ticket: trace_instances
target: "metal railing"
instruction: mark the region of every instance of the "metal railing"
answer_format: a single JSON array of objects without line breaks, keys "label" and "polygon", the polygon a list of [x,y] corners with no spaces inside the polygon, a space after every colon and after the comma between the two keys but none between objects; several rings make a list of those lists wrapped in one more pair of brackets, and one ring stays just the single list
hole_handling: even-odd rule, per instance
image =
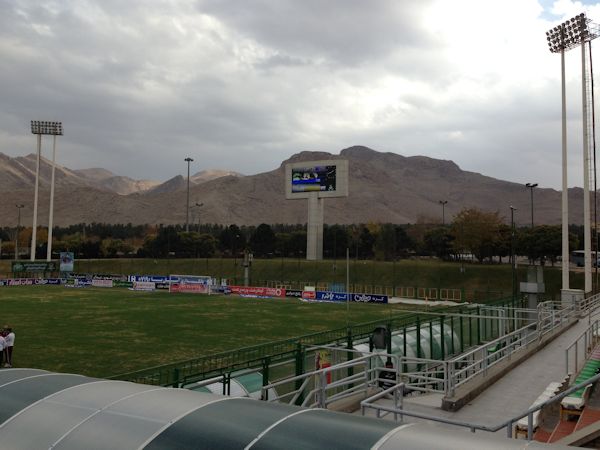
[{"label": "metal railing", "polygon": [[[262,386],[261,399],[271,402],[279,402],[304,406],[326,408],[332,403],[361,393],[364,398],[370,390],[382,386],[395,385],[400,381],[398,368],[399,360],[398,356],[385,353],[372,353],[365,355],[359,351],[351,349],[343,349],[332,346],[313,346],[306,351],[325,351],[330,352],[331,360],[341,361],[333,365],[311,371]],[[384,359],[391,363],[393,367],[383,367]],[[276,392],[275,396],[270,396],[268,392]]]},{"label": "metal railing", "polygon": [[[600,373],[583,382],[569,388],[557,395],[497,425],[490,426],[454,420],[427,414],[408,411],[403,409],[403,398],[406,387],[404,383],[391,387],[366,399],[361,402],[361,411],[364,416],[367,409],[375,409],[377,417],[382,417],[382,412],[388,414],[394,414],[394,419],[403,422],[404,416],[418,418],[447,424],[469,429],[473,432],[479,431],[496,432],[506,428],[506,434],[508,438],[513,438],[513,426],[521,419],[527,417],[528,426],[527,435],[527,440],[533,440],[534,422],[534,414],[546,406],[560,401],[565,397],[580,389],[593,384],[600,380]],[[374,403],[388,395],[393,395],[394,400],[393,407],[378,404]]]},{"label": "metal railing", "polygon": [[571,323],[578,315],[577,309],[572,306],[558,310],[550,303],[541,303],[536,310],[528,310],[528,312],[537,316],[538,320],[467,351],[456,357],[443,361],[437,361],[429,359],[405,356],[400,358],[400,368],[403,368],[402,379],[410,389],[425,392],[442,392],[447,396],[452,397],[456,389],[481,376],[486,376],[489,370],[498,365],[513,358],[516,352],[520,352],[528,348],[533,344],[541,342],[543,337],[560,329]]},{"label": "metal railing", "polygon": [[[261,395],[262,399],[271,402],[276,402],[300,405],[300,406],[326,408],[331,403],[368,390],[373,369],[369,369],[368,357],[363,357],[358,359],[345,362],[334,366],[312,371],[263,386]],[[269,398],[268,394],[271,389],[277,392],[286,392]],[[298,387],[291,389],[286,389],[289,384],[294,384]]]},{"label": "metal railing", "polygon": [[585,298],[579,302],[579,309],[582,315],[591,315],[600,308],[600,293],[598,293]]},{"label": "metal railing", "polygon": [[565,373],[577,373],[591,354],[594,349],[600,342],[600,320],[596,320],[590,324],[587,329],[568,346],[565,350]]}]

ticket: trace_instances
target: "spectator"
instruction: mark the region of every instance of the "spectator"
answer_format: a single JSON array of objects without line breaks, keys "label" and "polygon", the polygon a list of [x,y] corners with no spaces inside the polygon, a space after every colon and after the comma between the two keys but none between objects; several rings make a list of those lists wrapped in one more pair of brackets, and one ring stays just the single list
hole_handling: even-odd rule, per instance
[{"label": "spectator", "polygon": [[379,377],[380,378],[379,385],[384,390],[396,385],[396,373],[393,369],[393,364],[389,357],[385,364],[385,368],[389,370],[381,370]]},{"label": "spectator", "polygon": [[0,333],[0,367],[5,359],[5,353],[6,341],[4,337],[4,336],[5,333],[3,329]]},{"label": "spectator", "polygon": [[15,338],[15,334],[12,330],[12,328],[7,325],[5,328],[6,337],[5,338],[5,363],[4,367],[8,368],[12,367],[13,357],[12,359]]}]

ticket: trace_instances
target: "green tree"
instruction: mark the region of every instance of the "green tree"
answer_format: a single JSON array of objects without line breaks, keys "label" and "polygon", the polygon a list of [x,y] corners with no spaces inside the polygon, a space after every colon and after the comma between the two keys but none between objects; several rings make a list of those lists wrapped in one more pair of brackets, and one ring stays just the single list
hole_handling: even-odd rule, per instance
[{"label": "green tree", "polygon": [[[549,260],[553,266],[562,252],[562,233],[561,226],[540,225],[533,228],[528,228],[520,230],[520,236],[518,244],[519,252],[527,256],[532,261],[539,260]],[[576,233],[569,233],[569,243],[570,249],[577,249],[579,241]]]},{"label": "green tree", "polygon": [[126,255],[132,252],[133,250],[132,246],[131,246],[124,241],[120,239],[104,239],[101,244],[101,250],[102,256],[112,258],[118,256]]},{"label": "green tree", "polygon": [[427,253],[436,255],[440,258],[447,259],[453,251],[453,243],[454,237],[448,227],[441,226],[436,228],[432,229],[425,233],[423,245],[423,248]]},{"label": "green tree", "polygon": [[478,261],[482,263],[485,258],[491,258],[499,237],[502,222],[499,216],[498,212],[485,212],[476,208],[466,208],[457,214],[451,227],[451,232],[454,237],[453,246],[456,253],[472,253]]},{"label": "green tree", "polygon": [[251,236],[250,241],[250,246],[255,256],[262,257],[273,256],[275,249],[275,245],[276,241],[275,234],[269,225],[263,223],[259,225]]},{"label": "green tree", "polygon": [[346,227],[337,224],[333,225],[325,225],[323,232],[323,248],[324,256],[333,258],[344,257],[346,253],[346,249],[349,245],[349,236]]},{"label": "green tree", "polygon": [[219,247],[221,251],[233,257],[235,253],[236,254],[245,249],[246,245],[246,240],[245,235],[237,225],[233,224],[228,227],[222,230],[219,235]]}]

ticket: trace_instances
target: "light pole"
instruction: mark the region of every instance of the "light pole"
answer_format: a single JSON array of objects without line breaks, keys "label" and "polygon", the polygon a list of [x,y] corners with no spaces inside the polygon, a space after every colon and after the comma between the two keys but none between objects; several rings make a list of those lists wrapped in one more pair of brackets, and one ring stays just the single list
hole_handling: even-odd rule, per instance
[{"label": "light pole", "polygon": [[439,200],[439,204],[441,204],[442,208],[442,225],[445,226],[445,205],[449,202],[446,200]]},{"label": "light pole", "polygon": [[39,177],[41,154],[41,135],[52,135],[54,138],[51,188],[50,204],[47,260],[49,261],[51,257],[51,247],[52,237],[53,215],[54,187],[56,136],[63,134],[62,122],[42,121],[31,121],[31,133],[37,135],[37,151],[36,172],[34,196],[33,224],[31,246],[31,261],[35,261],[36,252],[37,222],[38,195],[39,185]]},{"label": "light pole", "polygon": [[[198,211],[198,220],[197,231],[199,234],[200,230],[200,214]],[[196,202],[194,206],[198,208],[199,210],[203,205],[203,203],[200,203]]]},{"label": "light pole", "polygon": [[18,217],[16,234],[15,239],[15,255],[14,257],[15,261],[18,260],[18,245],[19,235],[21,216],[21,209],[25,206],[22,204],[17,204],[15,205],[18,210]]},{"label": "light pole", "polygon": [[187,192],[186,213],[186,232],[189,232],[189,199],[190,177],[190,163],[194,161],[191,157],[187,157],[183,160],[187,162]]},{"label": "light pole", "polygon": [[516,276],[515,278],[516,272],[515,273],[516,265],[516,261],[514,240],[515,232],[514,213],[517,209],[510,205],[511,215],[511,232],[510,249],[511,271],[511,276],[512,282],[511,280],[512,290],[512,298],[514,302],[516,295]]},{"label": "light pole", "polygon": [[586,68],[585,44],[598,37],[596,24],[591,31],[589,26],[590,22],[583,13],[574,17],[546,32],[550,52],[561,54],[562,125],[562,290],[569,290],[569,254],[568,231],[568,197],[567,174],[567,130],[566,107],[565,58],[565,52],[581,44],[582,64],[582,103],[583,123],[584,183],[584,219],[585,283],[584,292],[589,292],[591,288],[591,257],[589,195],[589,147],[588,124],[588,102],[589,84],[592,77],[587,75]]},{"label": "light pole", "polygon": [[526,183],[526,187],[530,189],[531,207],[531,227],[533,230],[534,226],[534,212],[533,193],[533,189],[538,186],[538,183]]}]

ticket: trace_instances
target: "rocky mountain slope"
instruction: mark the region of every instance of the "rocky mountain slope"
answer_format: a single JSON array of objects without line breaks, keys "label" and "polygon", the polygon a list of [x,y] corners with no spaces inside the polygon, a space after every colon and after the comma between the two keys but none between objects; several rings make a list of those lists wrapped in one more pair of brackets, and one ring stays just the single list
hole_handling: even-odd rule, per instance
[{"label": "rocky mountain slope", "polygon": [[[518,209],[515,218],[518,225],[530,222],[530,192],[524,185],[505,181],[462,170],[453,162],[420,156],[406,157],[393,153],[381,153],[365,147],[356,146],[343,150],[338,155],[322,152],[300,152],[271,171],[250,176],[226,175],[198,184],[191,182],[189,204],[202,203],[202,208],[195,207],[191,215],[195,222],[228,224],[291,223],[305,223],[307,216],[307,200],[286,200],[284,194],[284,167],[285,163],[321,159],[347,159],[349,163],[349,197],[325,200],[325,221],[331,223],[385,222],[406,223],[442,221],[440,200],[446,200],[446,220],[451,221],[453,216],[465,207],[474,207],[489,211],[499,211],[504,218],[510,219],[510,204]],[[120,195],[114,190],[91,183],[91,179],[107,180],[113,175],[97,169],[89,172],[59,168],[54,220],[57,225],[97,222],[118,223],[184,223],[187,181],[182,175],[158,185],[126,195]],[[30,158],[9,158],[0,154],[0,194],[4,201],[0,203],[0,226],[14,226],[16,222],[16,203],[25,203],[22,223],[30,223],[33,198],[33,177]],[[535,223],[560,224],[560,192],[553,189],[535,188]],[[570,223],[582,223],[582,189],[570,189]],[[49,188],[46,180],[40,193],[40,224],[47,223]],[[42,178],[49,179],[46,169]]]}]

